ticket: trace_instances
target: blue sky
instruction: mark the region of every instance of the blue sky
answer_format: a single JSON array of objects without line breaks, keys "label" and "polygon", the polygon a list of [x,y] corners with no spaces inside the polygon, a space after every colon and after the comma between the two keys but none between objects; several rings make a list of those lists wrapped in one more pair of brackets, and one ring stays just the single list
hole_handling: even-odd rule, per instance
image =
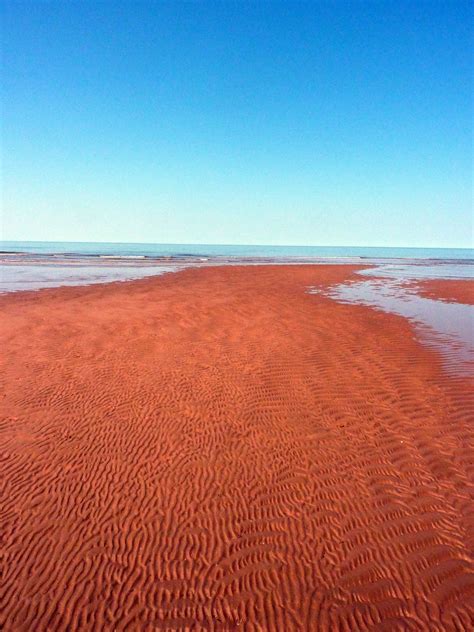
[{"label": "blue sky", "polygon": [[38,2],[3,2],[3,239],[148,242],[469,247],[472,243],[472,10],[469,2],[357,2],[134,2]]}]

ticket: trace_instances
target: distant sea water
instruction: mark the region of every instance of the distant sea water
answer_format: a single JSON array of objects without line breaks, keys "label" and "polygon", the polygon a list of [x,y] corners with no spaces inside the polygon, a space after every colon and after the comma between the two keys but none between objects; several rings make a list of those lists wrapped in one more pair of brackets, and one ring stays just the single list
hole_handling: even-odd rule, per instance
[{"label": "distant sea water", "polygon": [[0,241],[0,292],[30,290],[67,285],[78,285],[128,280],[175,271],[188,267],[230,264],[287,263],[370,263],[380,266],[380,273],[390,276],[455,278],[470,278],[474,276],[474,249],[364,247],[243,245],[183,244],[151,244],[125,243]]},{"label": "distant sea water", "polygon": [[361,247],[347,246],[237,245],[124,243],[66,242],[0,241],[0,251],[33,254],[64,254],[90,256],[114,255],[124,257],[140,256],[145,257],[197,257],[280,258],[294,257],[313,258],[381,258],[386,259],[397,258],[446,259],[465,260],[474,258],[474,249],[436,248]]}]

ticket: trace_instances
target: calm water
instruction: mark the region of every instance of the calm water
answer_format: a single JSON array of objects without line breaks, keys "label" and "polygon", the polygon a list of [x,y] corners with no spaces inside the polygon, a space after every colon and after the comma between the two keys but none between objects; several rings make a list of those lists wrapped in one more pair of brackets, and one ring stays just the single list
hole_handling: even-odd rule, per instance
[{"label": "calm water", "polygon": [[474,249],[399,248],[381,247],[343,247],[309,246],[226,245],[198,244],[144,244],[122,243],[64,242],[26,242],[0,241],[0,251],[39,254],[72,254],[89,256],[98,255],[116,255],[124,257],[136,256],[149,257],[238,257],[285,258],[289,257],[316,258],[386,258],[456,259],[474,259]]}]

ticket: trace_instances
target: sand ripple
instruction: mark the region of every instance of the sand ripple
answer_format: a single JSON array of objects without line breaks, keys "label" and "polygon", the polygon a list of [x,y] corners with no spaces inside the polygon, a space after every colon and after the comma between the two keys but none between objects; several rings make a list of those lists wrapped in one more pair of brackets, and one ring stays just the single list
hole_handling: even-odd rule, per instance
[{"label": "sand ripple", "polygon": [[309,285],[341,283],[352,270],[346,266],[216,267],[119,285],[64,289],[2,297],[2,388],[0,434],[2,577],[0,592],[0,628],[10,631],[159,630],[334,631],[471,630],[474,622],[473,509],[473,400],[468,379],[444,375],[436,353],[419,345],[407,320],[304,292]]}]

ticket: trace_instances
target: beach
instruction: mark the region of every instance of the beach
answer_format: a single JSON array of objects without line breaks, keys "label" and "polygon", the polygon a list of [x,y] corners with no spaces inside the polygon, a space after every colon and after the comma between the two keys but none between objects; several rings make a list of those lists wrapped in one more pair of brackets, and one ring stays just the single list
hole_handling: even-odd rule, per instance
[{"label": "beach", "polygon": [[450,302],[455,302],[468,305],[474,305],[474,283],[470,280],[452,280],[434,279],[430,280],[419,281],[417,290],[420,295]]},{"label": "beach", "polygon": [[[474,624],[473,379],[446,371],[436,350],[420,343],[410,320],[365,306],[340,303],[324,293],[334,285],[351,281],[360,265],[270,265],[266,266],[214,266],[126,282],[49,289],[1,295],[2,394],[0,401],[3,578],[0,589],[0,628],[10,631],[159,630],[332,631],[470,630]],[[419,291],[435,298],[472,297],[472,281],[428,281]]]}]

